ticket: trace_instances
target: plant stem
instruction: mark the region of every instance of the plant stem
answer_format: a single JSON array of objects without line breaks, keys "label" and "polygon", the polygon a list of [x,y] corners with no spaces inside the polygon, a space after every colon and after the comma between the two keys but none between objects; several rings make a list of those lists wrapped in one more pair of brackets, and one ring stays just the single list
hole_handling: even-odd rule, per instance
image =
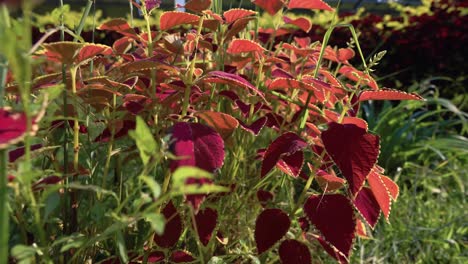
[{"label": "plant stem", "polygon": [[[7,263],[8,261],[9,226],[8,203],[9,205],[8,194],[8,189],[7,182],[8,184],[7,173],[7,149],[1,149],[0,152],[0,263]],[[0,54],[0,109],[4,106],[3,100],[4,96],[4,90],[6,82],[7,68],[7,62],[5,58]],[[7,7],[2,4],[2,9]]]},{"label": "plant stem", "polygon": [[[86,19],[87,18],[89,14],[94,1],[92,0],[88,0],[88,1],[83,14],[80,20],[80,22],[75,32],[78,37],[81,33],[84,27]],[[75,41],[74,42],[78,40],[76,36],[75,37],[73,41]]]},{"label": "plant stem", "polygon": [[196,59],[196,55],[198,47],[199,40],[200,38],[204,20],[204,16],[201,16],[199,21],[196,38],[195,37],[194,44],[194,57],[191,62],[189,69],[188,76],[188,82],[184,85],[186,85],[184,95],[183,108],[182,113],[182,117],[186,116],[188,111],[190,96],[191,90],[193,83],[193,78],[195,67]]}]

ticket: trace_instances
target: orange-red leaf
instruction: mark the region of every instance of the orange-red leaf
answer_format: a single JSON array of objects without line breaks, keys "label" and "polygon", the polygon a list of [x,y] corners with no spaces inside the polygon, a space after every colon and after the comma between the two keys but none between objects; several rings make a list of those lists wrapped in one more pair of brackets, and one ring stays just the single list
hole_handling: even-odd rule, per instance
[{"label": "orange-red leaf", "polygon": [[281,0],[253,0],[254,4],[260,7],[266,11],[271,15],[275,15],[284,5],[284,2]]},{"label": "orange-red leaf", "polygon": [[230,115],[224,113],[211,111],[198,111],[195,115],[204,120],[208,125],[212,127],[221,135],[223,139],[227,139],[234,131],[238,127],[239,123],[235,118]]},{"label": "orange-red leaf", "polygon": [[167,30],[173,27],[188,24],[199,21],[199,16],[192,14],[184,12],[174,11],[169,11],[163,13],[160,18],[160,29],[163,30]]},{"label": "orange-red leaf", "polygon": [[116,18],[103,23],[96,29],[103,30],[107,30],[114,31],[123,35],[126,36],[130,37],[134,39],[139,39],[139,37],[135,30],[131,27],[125,19],[121,18]]},{"label": "orange-red leaf", "polygon": [[253,41],[245,39],[236,39],[232,41],[231,42],[227,50],[227,53],[234,54],[242,53],[247,52],[261,52],[265,51],[265,49],[257,43]]},{"label": "orange-red leaf", "polygon": [[185,8],[192,11],[196,12],[200,12],[209,8],[211,4],[212,1],[210,0],[190,0],[185,4]]},{"label": "orange-red leaf", "polygon": [[381,210],[387,221],[388,221],[391,209],[391,198],[389,193],[386,187],[379,174],[376,172],[372,170],[368,177],[368,182],[372,191],[379,205]]},{"label": "orange-red leaf", "polygon": [[414,93],[407,93],[402,91],[390,89],[381,89],[383,90],[373,91],[364,91],[360,93],[358,101],[375,100],[422,100],[424,99],[420,96]]},{"label": "orange-red leaf", "polygon": [[290,0],[289,4],[288,5],[288,9],[304,9],[323,10],[331,11],[335,10],[328,5],[328,4],[321,0]]},{"label": "orange-red leaf", "polygon": [[305,32],[309,32],[312,27],[312,23],[311,22],[308,18],[302,17],[296,19],[292,19],[284,15],[283,20],[286,24],[290,24],[294,25],[298,27]]},{"label": "orange-red leaf", "polygon": [[251,16],[256,14],[257,12],[250,10],[243,9],[237,8],[233,8],[235,9],[231,9],[223,13],[226,23],[230,23],[229,24],[237,20],[242,18]]}]

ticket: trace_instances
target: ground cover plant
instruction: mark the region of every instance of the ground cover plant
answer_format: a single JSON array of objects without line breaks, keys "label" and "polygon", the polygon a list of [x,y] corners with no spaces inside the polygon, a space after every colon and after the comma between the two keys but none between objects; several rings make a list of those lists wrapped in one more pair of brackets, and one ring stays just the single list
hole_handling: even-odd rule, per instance
[{"label": "ground cover plant", "polygon": [[[79,263],[160,263],[310,263],[321,258],[316,252],[326,252],[340,263],[348,263],[358,236],[367,238],[381,217],[390,222],[391,205],[399,196],[398,186],[377,163],[381,147],[379,136],[369,129],[366,121],[360,117],[361,105],[374,100],[422,100],[420,95],[379,87],[371,72],[382,58],[383,52],[366,62],[353,27],[347,24],[332,25],[320,42],[312,42],[310,38],[296,38],[278,43],[276,37],[280,30],[260,29],[255,10],[233,9],[222,12],[218,1],[192,0],[184,7],[191,12],[167,11],[160,16],[158,29],[151,24],[151,14],[158,8],[159,1],[144,1],[131,3],[142,12],[146,22],[144,28],[134,28],[124,19],[112,19],[101,24],[96,29],[121,35],[112,45],[83,42],[81,35],[83,22],[74,30],[61,26],[56,29],[63,41],[68,33],[75,41],[43,42],[53,31],[37,42],[31,42],[31,1],[22,2],[22,18],[12,19],[3,3],[0,34],[2,61],[0,128],[1,168],[1,257],[12,262]],[[305,21],[288,19],[287,13],[294,9],[327,10],[333,15],[333,9],[322,1],[254,1],[258,7],[273,15],[281,16],[285,23],[307,28]],[[332,47],[327,44],[333,30],[342,27],[349,29],[354,39],[348,46]],[[359,58],[363,69],[354,68],[349,62],[355,56]],[[84,13],[85,19],[93,3],[89,0]]]}]

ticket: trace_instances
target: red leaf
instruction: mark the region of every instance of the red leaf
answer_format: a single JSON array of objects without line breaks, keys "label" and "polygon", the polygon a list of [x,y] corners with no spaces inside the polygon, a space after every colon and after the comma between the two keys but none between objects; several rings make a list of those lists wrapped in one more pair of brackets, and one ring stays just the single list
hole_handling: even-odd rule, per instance
[{"label": "red leaf", "polygon": [[169,11],[163,13],[160,18],[160,29],[163,30],[167,30],[173,27],[188,24],[199,21],[199,16],[192,14],[184,12],[174,11]]},{"label": "red leaf", "polygon": [[[25,154],[25,146],[23,146],[18,148],[17,148],[8,152],[9,157],[8,161],[12,163],[14,162]],[[42,144],[34,144],[33,146],[32,144],[30,150],[33,151],[42,148]]]},{"label": "red leaf", "polygon": [[[195,212],[198,212],[200,206],[207,196],[207,194],[193,194],[191,195],[186,195],[186,202],[194,208]],[[185,183],[187,185],[194,185],[201,186],[207,184],[213,184],[213,180],[206,178],[188,178]]]},{"label": "red leaf", "polygon": [[261,52],[265,51],[265,49],[257,43],[253,41],[245,39],[236,39],[230,42],[228,49],[225,51],[230,54],[237,54],[247,52]]},{"label": "red leaf", "polygon": [[162,212],[166,220],[164,231],[162,235],[155,234],[154,238],[154,242],[159,246],[165,248],[169,248],[175,245],[178,241],[182,233],[182,219],[180,215],[171,200],[164,208]]},{"label": "red leaf", "polygon": [[225,42],[226,42],[243,30],[247,27],[248,23],[252,20],[254,20],[254,17],[252,16],[247,16],[249,17],[245,17],[238,19],[232,23],[230,27],[226,33]]},{"label": "red leaf", "polygon": [[332,11],[335,10],[328,5],[328,4],[321,0],[291,0],[288,5],[288,9],[304,9],[323,10]]},{"label": "red leaf", "polygon": [[[165,256],[164,252],[160,251],[154,251],[150,253],[149,253],[147,261],[147,263],[157,263],[165,260]],[[137,261],[135,262],[130,262],[133,263],[141,263],[144,259],[145,255],[142,255],[131,261]],[[121,263],[119,262],[121,261],[117,262],[115,263]]]},{"label": "red leaf", "polygon": [[352,195],[356,195],[363,185],[366,178],[375,164],[379,155],[379,137],[366,132],[366,130],[353,124],[347,124],[329,123],[329,128],[325,131],[321,135],[324,146],[327,152],[341,171],[348,182],[350,191]]},{"label": "red leaf", "polygon": [[237,20],[242,18],[252,16],[256,14],[257,12],[250,10],[243,9],[237,8],[233,8],[223,13],[226,23],[232,23]]},{"label": "red leaf", "polygon": [[262,117],[253,122],[252,124],[248,125],[244,123],[240,120],[238,119],[241,128],[251,133],[256,136],[260,133],[261,130],[265,125],[268,119],[266,116]]},{"label": "red leaf", "polygon": [[200,12],[209,8],[211,4],[212,1],[210,0],[190,0],[185,4],[185,8],[192,11],[196,12]]},{"label": "red leaf", "polygon": [[274,196],[275,195],[271,192],[264,190],[258,190],[256,194],[257,196],[257,198],[262,206],[263,207],[265,208],[267,205],[269,201],[273,200]]},{"label": "red leaf", "polygon": [[235,74],[228,73],[220,71],[210,71],[203,79],[204,82],[213,83],[220,83],[239,86],[243,88],[252,90],[255,94],[259,96],[264,100],[266,101],[264,94],[249,82],[243,78]]},{"label": "red leaf", "polygon": [[349,48],[341,48],[337,50],[336,55],[338,61],[341,62],[347,62],[347,61],[355,56],[355,53],[353,49]]},{"label": "red leaf", "polygon": [[340,74],[342,74],[347,77],[347,78],[356,82],[360,82],[360,84],[365,84],[372,88],[374,90],[378,90],[378,86],[376,82],[370,75],[366,74],[363,72],[358,70],[351,66],[346,66],[341,67],[339,71]]},{"label": "red leaf", "polygon": [[391,209],[391,199],[390,194],[385,185],[379,174],[373,171],[369,174],[368,178],[368,182],[373,193],[379,205],[386,220],[387,220],[388,222]]},{"label": "red leaf", "polygon": [[304,156],[303,151],[297,151],[290,155],[285,155],[277,162],[276,166],[281,170],[288,175],[293,177],[296,178],[300,175],[304,161]]},{"label": "red leaf", "polygon": [[183,263],[195,261],[195,258],[188,252],[181,250],[176,250],[178,251],[173,251],[171,255],[170,260],[175,263]]},{"label": "red leaf", "polygon": [[114,31],[128,37],[138,40],[139,38],[138,34],[136,33],[134,29],[130,27],[130,26],[126,20],[122,18],[116,18],[103,23],[96,29],[101,30],[107,30]]},{"label": "red leaf", "polygon": [[274,15],[284,6],[284,2],[281,0],[254,0],[253,3],[266,11],[271,15],[273,16]]},{"label": "red leaf", "polygon": [[354,205],[355,205],[358,211],[364,219],[369,225],[373,229],[377,223],[379,218],[380,212],[380,208],[378,203],[373,194],[371,189],[367,187],[363,187],[357,195],[354,201]]},{"label": "red leaf", "polygon": [[385,185],[386,188],[390,194],[393,201],[396,201],[399,195],[399,188],[398,186],[393,180],[386,176],[382,175],[380,175],[380,179],[382,180]]},{"label": "red leaf", "polygon": [[315,90],[313,86],[309,84],[293,79],[281,78],[277,78],[272,81],[268,87],[268,89],[272,90],[275,89],[286,89],[286,90],[290,88],[293,89],[299,89],[303,90],[314,91]]},{"label": "red leaf", "polygon": [[198,235],[201,242],[204,246],[207,246],[212,236],[212,234],[215,228],[217,223],[217,219],[218,215],[216,210],[209,208],[205,208],[205,209],[198,212],[195,216],[195,220],[196,224],[195,224]]},{"label": "red leaf", "polygon": [[359,219],[357,219],[356,226],[356,235],[360,236],[359,237],[367,239],[370,238],[368,234],[367,233],[366,227],[364,223]]},{"label": "red leaf", "polygon": [[171,170],[173,171],[180,166],[196,166],[204,170],[211,172],[222,167],[224,160],[225,153],[224,150],[224,143],[220,135],[210,127],[197,123],[191,123],[181,122],[174,125],[172,129],[172,138],[173,142],[171,145],[172,152],[182,159],[171,161]]},{"label": "red leaf", "polygon": [[80,49],[78,53],[75,57],[74,59],[74,63],[78,64],[88,59],[94,58],[95,57],[99,55],[108,55],[112,54],[112,48],[108,46],[100,44],[93,44],[87,43]]},{"label": "red leaf", "polygon": [[298,27],[305,32],[309,32],[312,27],[312,23],[311,22],[308,18],[302,17],[295,19],[290,19],[289,17],[285,16],[284,15],[283,20],[286,24],[290,24],[294,25]]},{"label": "red leaf", "polygon": [[224,113],[211,111],[198,111],[195,115],[200,118],[204,120],[207,124],[213,128],[221,135],[224,140],[228,138],[234,131],[239,125],[239,121],[230,115]]},{"label": "red leaf", "polygon": [[346,257],[340,252],[335,248],[333,246],[329,245],[327,241],[326,241],[321,237],[316,237],[316,238],[320,244],[330,256],[331,256],[335,259],[341,264],[345,264],[349,263]]},{"label": "red leaf", "polygon": [[69,65],[73,65],[74,59],[78,52],[84,45],[81,43],[70,42],[62,41],[64,42],[47,43],[43,45],[45,49],[45,54],[50,61],[63,63]]},{"label": "red leaf", "polygon": [[359,94],[359,98],[358,101],[360,102],[368,100],[422,100],[424,99],[420,96],[414,93],[407,93],[402,91],[389,89],[381,89],[383,90],[373,91],[364,91]]},{"label": "red leaf", "polygon": [[[345,180],[336,176],[330,174],[323,170],[319,170],[316,175],[316,179],[319,185],[322,189],[323,190],[327,192],[331,192],[336,190],[342,188],[345,182]],[[309,163],[308,164],[311,171],[313,170],[313,169]]]},{"label": "red leaf", "polygon": [[289,239],[282,242],[279,248],[279,254],[281,263],[286,264],[311,264],[311,255],[307,245],[293,239]]},{"label": "red leaf", "polygon": [[347,257],[350,255],[354,237],[356,225],[353,209],[348,199],[344,196],[340,194],[328,194],[326,195],[315,195],[308,198],[304,206],[304,211],[309,219],[321,233],[322,233],[326,240]]},{"label": "red leaf", "polygon": [[286,132],[273,141],[266,150],[262,164],[261,173],[261,177],[264,177],[277,163],[280,159],[284,159],[285,156],[289,156],[293,154],[298,151],[302,151],[303,148],[307,147],[307,143],[299,137],[299,136],[292,132]]},{"label": "red leaf", "polygon": [[284,236],[287,232],[290,226],[290,220],[288,216],[285,212],[280,209],[266,209],[258,216],[256,220],[255,231],[255,239],[257,247],[258,253],[261,254],[270,248]]},{"label": "red leaf", "polygon": [[[26,114],[22,112],[18,113],[14,113],[10,111],[6,108],[0,108],[0,149],[6,148],[8,146],[12,144],[16,144],[22,140],[26,133],[27,125],[27,121]],[[33,123],[32,128],[31,135],[34,135],[38,128],[37,124]]]}]

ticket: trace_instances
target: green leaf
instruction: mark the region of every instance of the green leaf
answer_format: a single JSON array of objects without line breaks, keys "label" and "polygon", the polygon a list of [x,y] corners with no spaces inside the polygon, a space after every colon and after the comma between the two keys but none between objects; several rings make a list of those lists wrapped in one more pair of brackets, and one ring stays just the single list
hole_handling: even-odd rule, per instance
[{"label": "green leaf", "polygon": [[128,257],[126,245],[125,244],[125,240],[123,236],[121,231],[117,231],[119,232],[116,232],[116,241],[119,254],[120,258],[123,263],[128,263],[129,259]]},{"label": "green leaf", "polygon": [[150,130],[143,119],[137,115],[136,122],[136,129],[132,131],[129,131],[129,135],[134,139],[139,150],[141,158],[145,166],[147,164],[151,156],[155,153],[157,146],[156,142],[152,135]]},{"label": "green leaf", "polygon": [[230,190],[228,187],[211,184],[197,185],[199,184],[192,184],[190,185],[183,186],[177,190],[172,191],[171,193],[173,196],[182,195],[205,194],[221,192],[229,192]]},{"label": "green leaf", "polygon": [[163,215],[161,214],[153,213],[149,213],[144,215],[145,219],[150,223],[152,228],[158,235],[162,235],[164,231],[165,223],[165,219]]},{"label": "green leaf", "polygon": [[49,217],[50,213],[51,213],[59,206],[61,199],[61,198],[57,192],[55,192],[48,196],[45,203],[45,207],[43,217],[43,221],[46,222],[46,221]]},{"label": "green leaf", "polygon": [[17,245],[13,247],[11,251],[11,255],[19,261],[19,263],[25,264],[28,263],[33,263],[35,255],[41,253],[38,248],[33,247],[31,246],[21,245]]},{"label": "green leaf", "polygon": [[228,262],[225,262],[222,258],[215,256],[213,256],[208,262],[208,264],[224,264]]},{"label": "green leaf", "polygon": [[209,179],[213,178],[212,174],[208,172],[197,167],[189,166],[184,166],[177,168],[174,172],[172,176],[172,186],[174,189],[178,189],[184,187],[185,187],[185,183],[188,178],[197,178],[195,179],[204,178],[209,178]]},{"label": "green leaf", "polygon": [[152,193],[153,197],[155,199],[159,197],[161,193],[161,188],[159,184],[152,178],[148,176],[144,175],[140,175],[139,177],[142,181],[146,182],[145,183],[150,189]]}]

